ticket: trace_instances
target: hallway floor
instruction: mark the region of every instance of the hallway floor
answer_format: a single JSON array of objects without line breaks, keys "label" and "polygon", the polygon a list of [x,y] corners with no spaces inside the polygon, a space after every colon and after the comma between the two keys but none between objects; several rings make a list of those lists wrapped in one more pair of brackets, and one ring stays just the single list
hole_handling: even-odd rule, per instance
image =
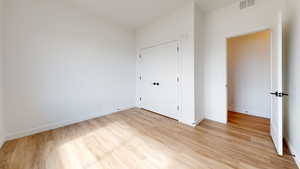
[{"label": "hallway floor", "polygon": [[270,119],[253,116],[235,112],[228,112],[228,121],[229,125],[234,125],[239,126],[246,130],[250,130],[253,132],[255,132],[264,135],[269,135],[270,131]]}]

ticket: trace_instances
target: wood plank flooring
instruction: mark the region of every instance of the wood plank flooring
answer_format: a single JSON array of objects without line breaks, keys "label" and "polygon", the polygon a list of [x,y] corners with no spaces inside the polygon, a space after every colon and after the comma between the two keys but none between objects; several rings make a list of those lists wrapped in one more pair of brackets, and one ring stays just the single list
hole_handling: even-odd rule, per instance
[{"label": "wood plank flooring", "polygon": [[228,121],[230,125],[240,126],[241,127],[246,130],[250,130],[254,132],[256,132],[260,134],[269,136],[270,134],[270,119],[258,117],[248,115],[235,112],[228,112]]},{"label": "wood plank flooring", "polygon": [[239,121],[239,114],[229,114],[229,124],[226,125],[207,120],[205,120],[198,126],[194,128],[181,124],[174,120],[146,111],[138,109],[132,109],[125,111],[98,118],[61,128],[7,142],[0,151],[0,169],[296,169],[297,167],[291,157],[287,155],[280,157],[276,155],[272,142],[266,131],[259,130],[259,126]]}]

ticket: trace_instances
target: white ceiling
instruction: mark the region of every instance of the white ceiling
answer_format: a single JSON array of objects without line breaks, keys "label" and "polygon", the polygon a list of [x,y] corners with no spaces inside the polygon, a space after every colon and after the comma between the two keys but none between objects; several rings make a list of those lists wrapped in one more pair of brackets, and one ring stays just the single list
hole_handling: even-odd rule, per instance
[{"label": "white ceiling", "polygon": [[227,5],[234,4],[232,3],[237,2],[240,0],[195,0],[195,2],[197,2],[202,9],[202,10],[206,12],[207,11],[213,10],[216,9],[223,7]]},{"label": "white ceiling", "polygon": [[[73,4],[81,8],[82,8],[102,17],[104,17],[113,22],[126,27],[130,29],[136,29],[152,21],[156,18],[163,15],[171,12],[190,0],[66,0],[69,2],[71,1]],[[203,11],[207,11],[215,9],[232,3],[239,0],[195,0],[199,5]]]}]

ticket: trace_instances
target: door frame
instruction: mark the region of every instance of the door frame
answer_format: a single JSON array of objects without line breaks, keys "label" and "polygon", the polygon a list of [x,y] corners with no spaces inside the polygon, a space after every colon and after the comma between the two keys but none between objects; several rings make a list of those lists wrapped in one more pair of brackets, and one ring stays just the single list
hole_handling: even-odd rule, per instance
[{"label": "door frame", "polygon": [[[271,53],[270,60],[270,81],[272,81],[272,62],[273,56],[272,43],[273,32],[271,27],[264,27],[260,28],[254,29],[251,31],[246,31],[242,33],[235,34],[230,36],[228,36],[225,38],[226,42],[226,54],[225,73],[226,71],[225,76],[226,82],[225,87],[226,91],[225,94],[226,98],[225,99],[226,105],[226,109],[225,114],[226,124],[228,124],[228,108],[229,110],[228,101],[228,85],[229,63],[228,46],[228,40],[232,38],[248,35],[253,34],[260,32],[266,31],[270,31],[270,55]],[[270,114],[270,118],[272,118],[272,114],[273,113],[269,112]],[[270,87],[270,92],[271,90],[272,84],[270,84],[269,89]],[[269,106],[271,107],[271,103]],[[271,126],[270,127],[271,129]]]},{"label": "door frame", "polygon": [[[143,50],[145,50],[163,45],[171,43],[177,43],[179,49],[178,53],[177,62],[177,77],[180,79],[178,83],[177,84],[177,101],[179,108],[179,109],[176,113],[176,119],[174,120],[180,120],[180,116],[182,111],[182,84],[183,60],[182,45],[180,40],[166,40],[168,41],[163,41],[149,45],[145,47],[141,47],[138,51],[138,67],[137,74],[138,78],[143,75],[140,69],[141,65],[140,59],[141,61],[142,57],[140,57],[140,56]],[[137,96],[138,98],[142,97],[141,94],[140,87],[139,87],[138,96]],[[138,99],[138,104],[141,109],[142,107],[141,102],[142,101]],[[141,86],[140,81],[142,80],[138,80],[138,87],[139,86]]]}]

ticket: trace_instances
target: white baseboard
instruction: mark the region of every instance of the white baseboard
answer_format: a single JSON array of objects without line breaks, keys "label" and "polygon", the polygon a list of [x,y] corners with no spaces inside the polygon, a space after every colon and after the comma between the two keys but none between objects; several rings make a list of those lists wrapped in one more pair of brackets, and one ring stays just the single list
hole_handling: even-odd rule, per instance
[{"label": "white baseboard", "polygon": [[295,161],[298,167],[299,169],[300,167],[300,159],[294,158]]},{"label": "white baseboard", "polygon": [[224,124],[227,124],[227,113],[225,117],[224,115],[222,119],[222,115],[220,119],[220,117],[213,116],[210,114],[205,114],[205,119],[216,122]]},{"label": "white baseboard", "polygon": [[197,120],[199,121],[193,122],[183,121],[179,120],[179,122],[192,127],[196,127],[203,119],[201,120]]},{"label": "white baseboard", "polygon": [[195,127],[196,125],[192,122],[181,120],[178,121],[181,123],[187,125],[191,127]]},{"label": "white baseboard", "polygon": [[289,142],[286,138],[285,140],[287,144],[291,154],[295,155],[294,159],[299,169],[300,169],[300,154],[298,154],[294,148]]},{"label": "white baseboard", "polygon": [[[89,116],[83,116],[79,118],[68,120],[63,121],[55,123],[48,124],[38,127],[25,130],[18,132],[7,134],[6,138],[5,136],[5,141],[7,141],[11,140],[28,136],[39,133],[66,126],[88,120],[111,114],[117,112],[108,112],[110,113],[93,114]],[[118,111],[118,112],[133,108],[134,107],[129,107]]]},{"label": "white baseboard", "polygon": [[264,114],[264,115],[260,113],[258,113],[254,111],[245,111],[245,109],[239,108],[235,108],[229,107],[229,109],[228,107],[229,111],[242,113],[243,114],[245,114],[258,117],[266,118],[270,118],[270,115]]},{"label": "white baseboard", "polygon": [[2,139],[0,141],[0,149],[1,149],[5,141]]},{"label": "white baseboard", "polygon": [[204,119],[205,118],[198,120],[197,121],[193,123],[194,127],[198,126]]}]

